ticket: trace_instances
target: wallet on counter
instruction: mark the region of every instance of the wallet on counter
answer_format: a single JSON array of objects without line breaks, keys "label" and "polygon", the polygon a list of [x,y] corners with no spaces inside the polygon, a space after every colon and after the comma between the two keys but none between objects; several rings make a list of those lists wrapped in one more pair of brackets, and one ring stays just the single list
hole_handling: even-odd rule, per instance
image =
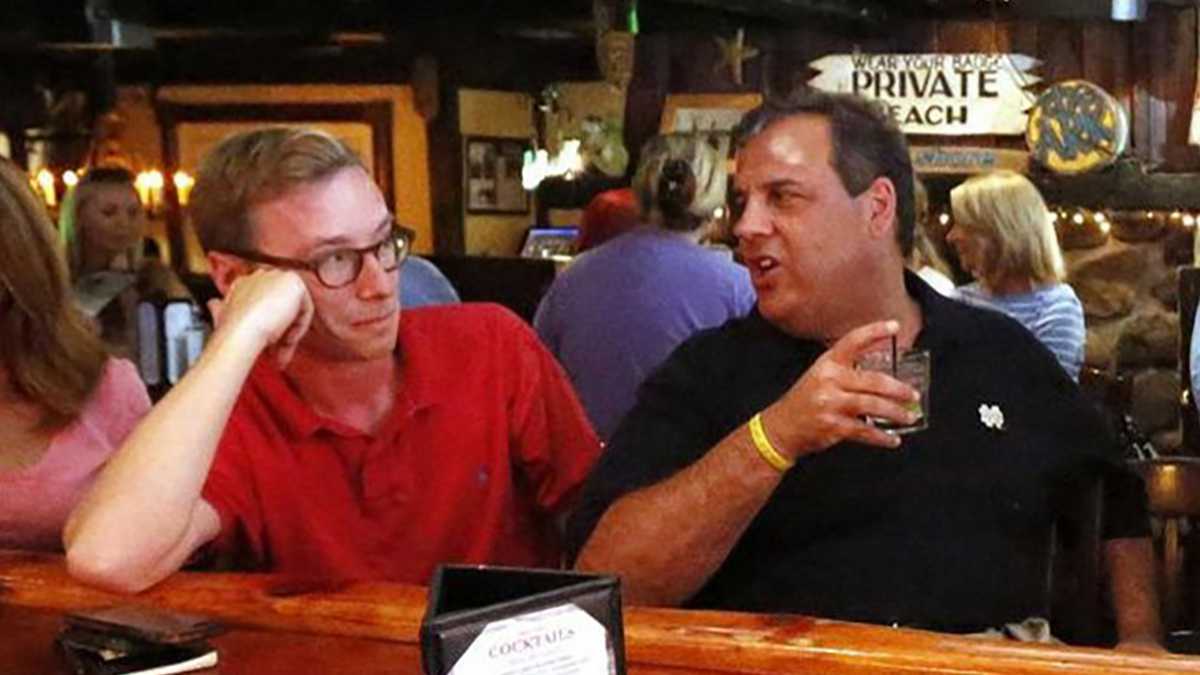
[{"label": "wallet on counter", "polygon": [[54,641],[64,659],[77,675],[166,675],[215,666],[217,662],[217,650],[205,640],[223,631],[223,626],[211,620],[202,617],[137,606],[122,606],[99,610],[73,613],[65,616],[64,627]]}]

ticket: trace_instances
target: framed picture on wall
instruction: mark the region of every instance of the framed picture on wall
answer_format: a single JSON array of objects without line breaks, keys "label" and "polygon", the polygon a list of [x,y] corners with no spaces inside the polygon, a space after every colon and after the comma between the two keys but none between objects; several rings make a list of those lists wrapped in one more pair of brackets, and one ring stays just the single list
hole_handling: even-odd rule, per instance
[{"label": "framed picture on wall", "polygon": [[666,98],[660,124],[660,132],[664,133],[707,132],[705,131],[727,132],[731,130],[746,112],[759,105],[763,99],[758,93],[739,93],[737,94],[670,94]]},{"label": "framed picture on wall", "polygon": [[528,213],[530,208],[529,197],[521,183],[521,172],[525,151],[531,148],[528,139],[518,138],[471,136],[464,139],[464,193],[466,212],[473,214],[519,214]]}]

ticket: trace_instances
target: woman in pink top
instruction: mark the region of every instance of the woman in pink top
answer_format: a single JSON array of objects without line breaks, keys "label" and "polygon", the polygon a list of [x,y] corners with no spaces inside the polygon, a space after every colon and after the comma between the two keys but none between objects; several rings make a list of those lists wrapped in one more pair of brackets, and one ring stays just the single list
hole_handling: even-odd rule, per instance
[{"label": "woman in pink top", "polygon": [[104,462],[149,407],[149,399],[132,363],[110,358],[96,335],[74,305],[67,272],[49,217],[30,189],[26,175],[10,163],[0,160],[0,548],[61,550],[61,530],[68,515]]}]

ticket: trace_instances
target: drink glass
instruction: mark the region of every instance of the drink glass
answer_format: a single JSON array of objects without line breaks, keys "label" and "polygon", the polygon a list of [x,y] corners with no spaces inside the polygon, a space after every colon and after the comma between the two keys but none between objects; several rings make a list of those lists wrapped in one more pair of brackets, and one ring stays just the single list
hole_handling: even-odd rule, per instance
[{"label": "drink glass", "polygon": [[900,424],[888,419],[867,416],[867,421],[878,428],[897,434],[907,434],[928,428],[930,417],[930,403],[929,396],[931,376],[931,353],[927,350],[914,350],[894,355],[892,351],[881,351],[869,352],[861,356],[856,363],[857,369],[882,372],[909,385],[920,393],[920,399],[907,404],[910,410],[919,414],[918,419],[910,424]]}]

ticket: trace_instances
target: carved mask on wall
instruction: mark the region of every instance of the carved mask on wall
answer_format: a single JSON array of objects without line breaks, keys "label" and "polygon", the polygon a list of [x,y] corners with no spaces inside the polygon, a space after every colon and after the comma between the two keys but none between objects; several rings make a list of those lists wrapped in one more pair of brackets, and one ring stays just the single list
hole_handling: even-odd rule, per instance
[{"label": "carved mask on wall", "polygon": [[635,34],[621,31],[606,31],[599,38],[597,42],[597,59],[601,73],[605,81],[623,90],[627,88],[633,76],[635,49]]}]

